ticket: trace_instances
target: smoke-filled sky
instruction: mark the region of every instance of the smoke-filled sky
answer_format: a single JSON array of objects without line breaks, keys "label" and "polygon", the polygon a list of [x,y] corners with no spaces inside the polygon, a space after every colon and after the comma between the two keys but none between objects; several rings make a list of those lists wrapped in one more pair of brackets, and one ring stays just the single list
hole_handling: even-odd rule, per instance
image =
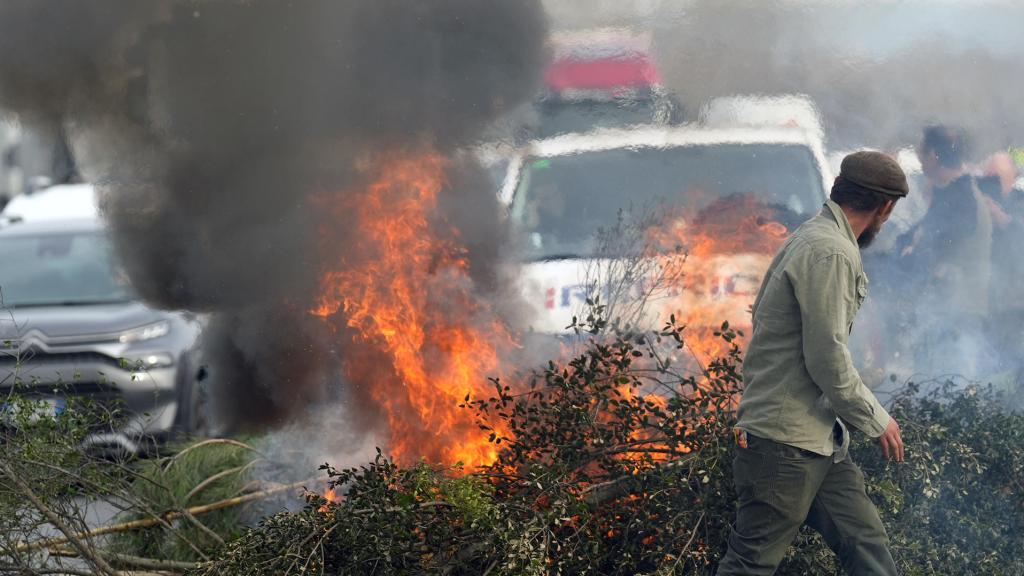
[{"label": "smoke-filled sky", "polygon": [[[1011,0],[905,0],[897,2],[886,0],[767,0],[761,4],[784,9],[801,10],[822,34],[822,39],[846,52],[884,56],[922,39],[941,34],[960,47],[976,47],[1006,53],[1024,49],[1024,39],[1019,32],[1019,20],[1012,17],[1022,9]],[[640,0],[626,3],[613,0],[546,0],[544,4],[556,28],[579,28],[599,26],[634,26],[639,28],[674,27],[686,20],[690,12],[701,5],[701,0]]]},{"label": "smoke-filled sky", "polygon": [[811,95],[821,108],[832,146],[846,148],[863,145],[886,147],[914,144],[924,123],[944,122],[971,126],[981,148],[1000,148],[1019,141],[1024,129],[1024,114],[1019,109],[1017,95],[1024,91],[1024,38],[1019,33],[1019,23],[1024,21],[1024,4],[998,1],[867,1],[667,0],[627,3],[551,0],[546,3],[555,27],[621,26],[653,32],[655,57],[668,85],[691,112],[709,98],[726,94],[798,92]]},{"label": "smoke-filled sky", "polygon": [[[223,385],[215,393],[232,424],[278,422],[320,398],[331,349],[303,311],[316,299],[320,275],[348,254],[352,227],[339,220],[326,242],[309,197],[357,188],[363,164],[377,151],[429,146],[446,154],[476,143],[492,120],[535,97],[543,65],[548,27],[624,26],[652,32],[654,55],[668,87],[691,114],[710,97],[743,93],[806,92],[820,105],[831,147],[900,147],[917,142],[923,124],[943,122],[968,126],[983,151],[1021,143],[1024,126],[1018,95],[1024,94],[1024,43],[1015,27],[1024,20],[1024,5],[993,2],[772,2],[764,0],[615,1],[601,0],[438,0],[427,3],[404,0],[103,0],[4,0],[0,5],[0,108],[17,111],[27,121],[65,127],[86,178],[98,184],[116,245],[135,287],[147,301],[160,307],[214,312],[205,347]],[[442,217],[461,232],[478,292],[501,291],[499,264],[504,235],[498,204],[477,167],[458,165],[440,202]]]},{"label": "smoke-filled sky", "polygon": [[[400,0],[304,0],[114,0],[99,2],[68,0],[5,0],[0,6],[0,105],[32,122],[65,127],[85,178],[97,184],[114,242],[134,287],[147,302],[165,308],[213,312],[203,348],[214,374],[216,403],[229,425],[280,423],[322,397],[332,349],[307,311],[315,304],[320,276],[343,258],[359,259],[348,251],[352,224],[341,217],[325,226],[309,198],[358,188],[362,165],[378,152],[427,147],[445,154],[472,143],[498,114],[532,96],[542,67],[546,20],[535,0],[447,0],[425,3]],[[497,286],[494,255],[502,240],[498,203],[471,166],[450,174],[439,217],[460,230],[479,289]]]}]

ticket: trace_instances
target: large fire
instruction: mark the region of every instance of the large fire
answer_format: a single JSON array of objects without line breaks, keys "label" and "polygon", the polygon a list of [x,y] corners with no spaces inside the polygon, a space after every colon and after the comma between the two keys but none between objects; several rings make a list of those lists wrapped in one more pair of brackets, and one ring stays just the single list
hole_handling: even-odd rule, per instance
[{"label": "large fire", "polygon": [[664,275],[679,283],[670,290],[671,296],[658,304],[655,311],[660,317],[674,314],[687,329],[687,346],[702,364],[729,351],[728,345],[713,333],[724,321],[748,334],[751,327],[750,309],[772,257],[788,236],[788,228],[777,221],[774,209],[763,206],[750,194],[725,197],[705,207],[697,214],[684,210],[670,215],[649,231],[652,247],[657,255],[676,249],[684,250],[685,259],[666,258],[664,267],[681,267],[678,273],[670,272]]},{"label": "large fire", "polygon": [[345,251],[352,256],[322,275],[321,297],[313,313],[332,320],[339,335],[346,335],[364,355],[346,354],[345,372],[352,386],[373,401],[387,420],[390,454],[398,461],[411,462],[424,458],[433,462],[461,462],[469,469],[495,461],[498,450],[477,427],[470,411],[458,407],[468,393],[476,397],[491,391],[487,377],[496,373],[500,359],[514,344],[509,330],[475,293],[465,249],[458,241],[458,231],[437,220],[438,196],[446,184],[447,160],[433,152],[410,154],[388,153],[375,156],[367,165],[370,184],[338,196],[326,212],[342,211],[359,227],[350,236],[356,239]]},{"label": "large fire", "polygon": [[[472,281],[466,249],[459,241],[459,232],[438,216],[438,200],[447,183],[448,162],[436,152],[421,152],[376,154],[364,165],[365,183],[357,189],[322,198],[324,226],[329,227],[338,213],[356,224],[342,258],[321,276],[320,297],[312,312],[328,320],[341,342],[360,352],[345,354],[344,369],[353,392],[370,401],[386,421],[389,453],[399,462],[461,462],[469,469],[495,462],[498,449],[479,429],[471,411],[460,408],[467,395],[480,398],[493,392],[487,377],[501,372],[501,362],[516,345],[514,337],[485,299],[479,297]],[[711,216],[673,215],[649,233],[654,247],[683,246],[687,255],[682,275],[670,298],[658,306],[658,314],[675,313],[688,328],[687,345],[699,360],[707,361],[727,351],[725,344],[711,332],[725,319],[740,329],[749,327],[749,308],[771,256],[789,232],[766,209],[747,197],[727,199],[703,211]]]}]

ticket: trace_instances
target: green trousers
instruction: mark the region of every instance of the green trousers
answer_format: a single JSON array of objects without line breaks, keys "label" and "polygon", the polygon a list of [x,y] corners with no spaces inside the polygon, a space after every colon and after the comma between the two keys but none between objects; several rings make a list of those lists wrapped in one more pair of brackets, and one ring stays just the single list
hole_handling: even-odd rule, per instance
[{"label": "green trousers", "polygon": [[837,556],[845,572],[851,576],[896,575],[896,568],[888,547],[889,541],[876,509],[867,496],[862,472],[848,457],[838,463],[830,456],[822,456],[801,449],[748,435],[748,448],[738,448],[734,463],[734,479],[739,498],[737,518],[729,539],[727,553],[718,567],[717,576],[738,576],[773,575],[802,525],[806,524],[818,531]]}]

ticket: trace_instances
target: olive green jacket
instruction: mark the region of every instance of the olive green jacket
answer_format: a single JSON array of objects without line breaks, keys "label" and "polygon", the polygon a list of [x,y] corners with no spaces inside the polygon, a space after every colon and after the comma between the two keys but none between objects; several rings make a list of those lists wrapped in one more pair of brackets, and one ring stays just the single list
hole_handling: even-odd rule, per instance
[{"label": "olive green jacket", "polygon": [[753,307],[753,331],[743,367],[745,389],[738,411],[738,427],[754,435],[824,455],[845,456],[848,441],[844,426],[841,439],[833,437],[838,418],[872,437],[879,437],[888,425],[889,415],[861,379],[852,362],[847,343],[853,321],[867,292],[867,281],[855,235],[842,209],[834,202],[828,201],[819,215],[800,226],[786,242],[771,263]]}]

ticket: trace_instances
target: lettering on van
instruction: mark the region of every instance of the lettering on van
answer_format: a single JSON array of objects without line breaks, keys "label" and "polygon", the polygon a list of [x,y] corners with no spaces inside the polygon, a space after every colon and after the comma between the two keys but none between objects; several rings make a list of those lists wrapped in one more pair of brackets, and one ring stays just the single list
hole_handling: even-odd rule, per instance
[{"label": "lettering on van", "polygon": [[[600,288],[595,284],[576,284],[547,288],[544,293],[544,308],[550,310],[570,308],[585,304],[590,299],[599,294],[602,302],[611,302],[611,285],[607,284]],[[727,274],[714,276],[702,291],[709,300],[724,300],[737,297],[755,296],[760,282],[761,278],[751,274]],[[647,282],[637,282],[629,288],[628,298],[641,298],[648,294],[650,287]],[[673,297],[679,295],[682,288],[693,290],[693,286],[667,289],[661,296]]]}]

